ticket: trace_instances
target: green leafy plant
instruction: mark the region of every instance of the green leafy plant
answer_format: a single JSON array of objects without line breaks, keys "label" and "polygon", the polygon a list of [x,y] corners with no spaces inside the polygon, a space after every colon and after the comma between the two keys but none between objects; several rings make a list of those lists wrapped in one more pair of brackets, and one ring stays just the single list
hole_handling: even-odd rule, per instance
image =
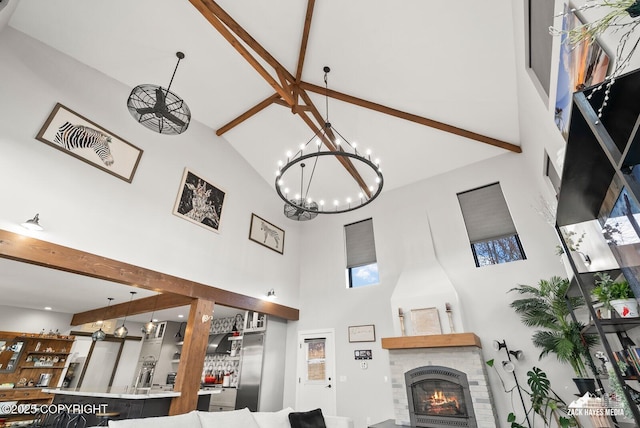
[{"label": "green leafy plant", "polygon": [[575,309],[585,306],[585,300],[581,297],[569,296],[565,299],[570,283],[568,279],[555,276],[547,280],[540,280],[537,287],[528,285],[521,285],[508,291],[516,292],[527,297],[515,300],[510,305],[520,316],[523,323],[530,327],[536,327],[541,328],[533,333],[532,340],[535,347],[542,349],[539,359],[554,353],[559,361],[571,365],[577,377],[588,377],[584,362],[584,358],[592,347],[598,343],[597,335],[582,335],[581,332],[585,325],[575,321],[571,318],[568,303]]},{"label": "green leafy plant", "polygon": [[[544,371],[536,367],[534,367],[527,372],[527,381],[530,391],[517,385],[510,390],[504,388],[504,382],[496,370],[506,393],[510,393],[517,388],[521,394],[523,393],[529,396],[531,404],[529,408],[525,408],[525,420],[531,414],[540,416],[545,426],[550,426],[550,421],[554,420],[557,425],[562,428],[567,428],[580,426],[576,418],[568,414],[566,404],[555,392],[551,387],[550,381]],[[510,428],[527,428],[524,424],[524,420],[519,422],[515,413],[511,411],[506,418]],[[493,359],[486,362],[487,366],[495,368]]]},{"label": "green leafy plant", "polygon": [[612,300],[633,298],[633,293],[627,281],[626,280],[618,281],[614,281],[608,273],[599,272],[594,275],[595,279],[595,285],[596,285],[592,291],[592,295],[601,303],[603,303],[605,307],[612,309],[611,302]]}]

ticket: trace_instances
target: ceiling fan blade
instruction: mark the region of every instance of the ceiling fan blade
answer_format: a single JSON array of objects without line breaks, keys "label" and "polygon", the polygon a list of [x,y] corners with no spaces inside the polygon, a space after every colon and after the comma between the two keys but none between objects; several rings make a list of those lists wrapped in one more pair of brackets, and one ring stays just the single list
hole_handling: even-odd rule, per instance
[{"label": "ceiling fan blade", "polygon": [[153,113],[155,112],[155,108],[151,107],[148,107],[144,108],[137,108],[136,111],[138,114],[142,116],[143,115]]},{"label": "ceiling fan blade", "polygon": [[162,116],[164,117],[175,124],[176,125],[180,127],[183,127],[185,124],[185,122],[180,119],[172,114],[168,112],[162,112]]},{"label": "ceiling fan blade", "polygon": [[164,106],[165,104],[165,95],[162,88],[161,87],[157,87],[159,88],[156,88],[156,107],[160,105]]}]

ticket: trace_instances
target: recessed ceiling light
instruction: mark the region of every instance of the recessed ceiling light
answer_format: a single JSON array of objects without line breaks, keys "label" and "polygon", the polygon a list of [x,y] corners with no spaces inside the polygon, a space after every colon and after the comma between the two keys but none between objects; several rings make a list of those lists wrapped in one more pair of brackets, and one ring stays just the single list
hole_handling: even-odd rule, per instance
[{"label": "recessed ceiling light", "polygon": [[51,309],[52,311],[52,307],[47,306],[43,308],[45,309],[44,310],[50,311]]},{"label": "recessed ceiling light", "polygon": [[185,316],[181,314],[177,316],[179,317],[177,318],[182,318]]}]

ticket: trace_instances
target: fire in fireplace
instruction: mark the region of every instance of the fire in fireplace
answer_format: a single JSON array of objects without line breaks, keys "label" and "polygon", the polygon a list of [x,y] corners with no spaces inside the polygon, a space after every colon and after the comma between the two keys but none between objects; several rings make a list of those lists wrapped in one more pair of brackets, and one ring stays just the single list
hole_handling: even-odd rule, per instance
[{"label": "fire in fireplace", "polygon": [[466,374],[455,369],[439,366],[427,366],[417,368],[405,373],[405,377],[407,389],[411,426],[418,427],[455,427],[472,428],[477,427]]}]

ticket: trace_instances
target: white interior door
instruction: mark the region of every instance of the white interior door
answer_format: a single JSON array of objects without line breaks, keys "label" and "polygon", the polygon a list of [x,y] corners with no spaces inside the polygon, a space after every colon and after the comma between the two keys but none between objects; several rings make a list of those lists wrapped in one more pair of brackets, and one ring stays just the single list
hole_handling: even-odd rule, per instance
[{"label": "white interior door", "polygon": [[336,415],[336,407],[335,356],[335,334],[333,329],[308,331],[298,333],[297,383],[296,398],[296,410],[302,411],[320,408],[325,415]]}]

